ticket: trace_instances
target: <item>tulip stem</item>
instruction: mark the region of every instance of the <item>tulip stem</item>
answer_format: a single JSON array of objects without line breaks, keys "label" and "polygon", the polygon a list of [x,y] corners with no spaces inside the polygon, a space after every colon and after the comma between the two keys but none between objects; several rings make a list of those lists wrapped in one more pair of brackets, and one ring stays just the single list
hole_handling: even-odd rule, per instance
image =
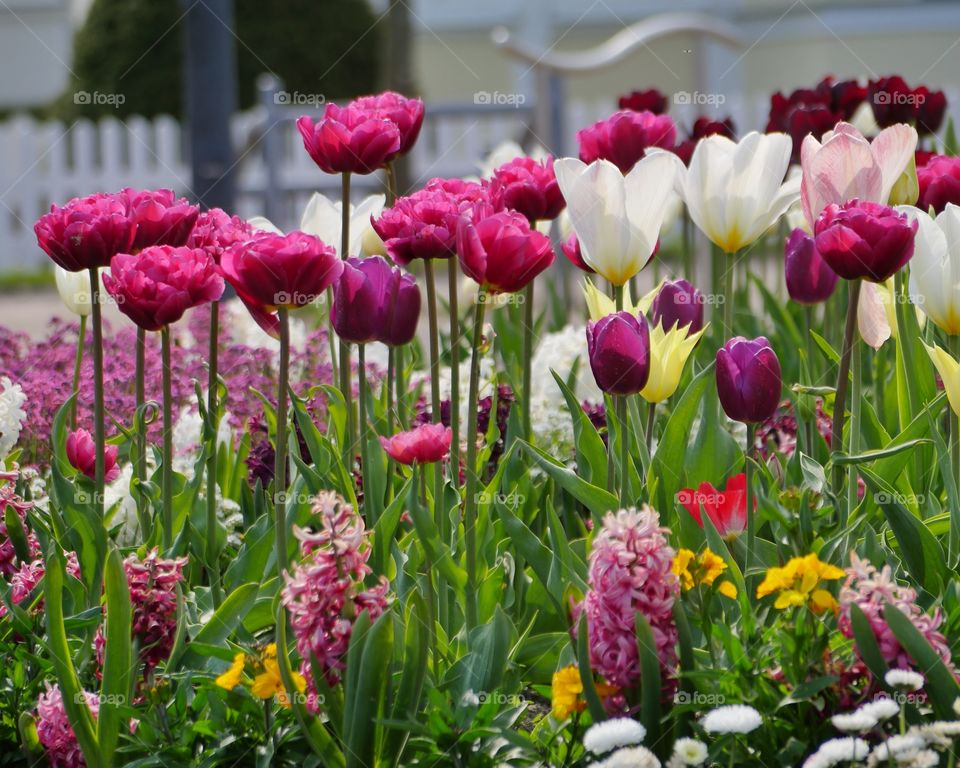
[{"label": "tulip stem", "polygon": [[[386,381],[382,384],[386,389],[386,426],[385,433],[389,436],[394,434],[395,430],[394,407],[394,387],[396,375],[396,368],[397,348],[391,345],[388,349],[388,359]],[[396,465],[393,459],[388,454],[385,489],[384,507],[388,506],[393,495],[393,481]]]},{"label": "tulip stem", "polygon": [[[366,436],[368,389],[365,364],[365,344],[358,344],[358,413],[359,445],[361,460],[361,483],[364,493],[364,511],[370,508],[368,493],[369,489],[368,479],[371,474],[372,468],[369,461]],[[368,518],[366,514],[364,516],[368,527],[372,527],[376,520]]]},{"label": "tulip stem", "polygon": [[458,262],[456,258],[450,258],[448,264],[449,321],[450,339],[451,403],[450,419],[452,434],[450,470],[454,485],[459,487],[460,465],[460,388],[459,384],[460,340],[458,297]]},{"label": "tulip stem", "polygon": [[654,432],[656,417],[656,402],[652,402],[648,404],[648,416],[646,426],[646,431],[645,436],[647,452],[649,454],[652,448],[652,441]]},{"label": "tulip stem", "polygon": [[[439,338],[436,285],[433,261],[425,258],[424,264],[427,292],[429,337],[431,400],[432,423],[441,423],[441,410],[439,385],[440,367]],[[437,526],[443,541],[447,541],[447,520],[443,508],[443,470],[441,462],[435,462],[433,468],[434,478],[434,510]]]},{"label": "tulip stem", "polygon": [[385,164],[385,180],[386,198],[385,203],[388,208],[393,206],[397,197],[397,175],[392,161]]},{"label": "tulip stem", "polygon": [[163,390],[163,451],[162,474],[162,543],[164,551],[169,551],[172,546],[173,502],[172,467],[173,455],[172,381],[170,335],[169,325],[161,327],[162,386]]},{"label": "tulip stem", "polygon": [[[145,402],[145,369],[146,347],[146,331],[138,327],[137,331],[135,369],[135,391],[136,409],[138,413]],[[145,479],[146,475],[146,423],[144,429],[136,433],[135,450],[136,454],[133,468],[135,477],[141,481]]]},{"label": "tulip stem", "polygon": [[485,290],[482,286],[476,299],[469,385],[468,405],[465,507],[464,524],[464,537],[466,552],[467,582],[466,593],[466,618],[468,630],[476,626],[478,621],[477,600],[477,569],[476,520],[478,475],[477,460],[477,433],[480,361],[486,300]]},{"label": "tulip stem", "polygon": [[72,391],[75,395],[73,403],[71,407],[70,420],[72,430],[76,430],[77,426],[77,416],[78,406],[80,377],[86,333],[86,315],[80,316],[72,386]]},{"label": "tulip stem", "polygon": [[524,305],[523,336],[523,362],[522,383],[523,389],[522,412],[522,427],[525,441],[532,442],[531,413],[532,365],[534,324],[535,320],[534,305],[534,281],[530,280],[523,293]]},{"label": "tulip stem", "polygon": [[333,294],[332,287],[328,287],[325,292],[327,315],[326,319],[327,329],[327,346],[330,359],[332,380],[339,382],[339,371],[337,350],[337,346],[335,343],[336,335],[333,324]]},{"label": "tulip stem", "polygon": [[218,463],[219,404],[218,399],[219,302],[213,301],[210,308],[208,369],[207,416],[211,433],[209,437],[209,453],[207,462],[206,513],[206,552],[207,568],[214,605],[218,607],[222,599],[220,583],[219,553],[217,549],[217,525],[216,502]]},{"label": "tulip stem", "polygon": [[628,435],[629,429],[628,420],[627,397],[622,395],[615,398],[615,403],[619,428],[621,485],[620,490],[620,502],[622,508],[628,506],[629,483],[628,460]]},{"label": "tulip stem", "polygon": [[[948,407],[948,411],[950,419],[950,461],[951,469],[957,480],[958,487],[960,487],[960,419],[957,414],[953,409]],[[951,353],[954,358],[960,358],[960,336],[956,335],[948,335],[948,345]]]},{"label": "tulip stem", "polygon": [[746,447],[744,457],[745,491],[747,530],[746,552],[744,566],[745,577],[752,564],[755,546],[756,526],[756,521],[751,499],[753,474],[751,464],[751,456],[755,442],[756,424],[748,422],[746,426],[747,433],[746,438]]},{"label": "tulip stem", "polygon": [[722,334],[728,338],[733,336],[733,327],[734,313],[733,309],[734,293],[734,270],[736,263],[734,255],[728,255],[721,263],[721,269],[724,271],[722,277],[724,286],[723,293],[723,325]]},{"label": "tulip stem", "polygon": [[282,574],[287,564],[286,513],[287,459],[286,455],[287,439],[287,399],[289,368],[289,324],[288,309],[281,306],[278,310],[280,341],[280,356],[278,377],[274,479],[275,540],[278,575]]},{"label": "tulip stem", "polygon": [[94,501],[95,508],[102,519],[104,512],[105,445],[104,412],[103,350],[102,339],[102,317],[99,288],[99,277],[97,268],[90,268],[89,272],[91,287],[91,298],[93,325],[94,385],[94,423],[96,455],[95,460],[95,481],[96,497]]},{"label": "tulip stem", "polygon": [[[862,345],[857,345],[851,349],[852,387],[850,409],[851,415],[849,432],[847,440],[847,453],[853,455],[857,453],[859,449],[862,395]],[[858,497],[858,475],[856,465],[851,464],[848,470],[846,512],[847,516],[856,508]]]},{"label": "tulip stem", "polygon": [[[351,367],[350,351],[348,342],[341,338],[339,342],[339,361],[340,367],[339,376],[340,386],[345,400],[346,410],[346,450],[344,460],[347,472],[351,474],[354,463],[354,455],[356,436],[353,408],[352,386],[350,377]],[[350,230],[350,202],[351,172],[342,172],[341,221],[341,234],[340,255],[343,260],[348,258]],[[333,306],[331,301],[330,310],[332,316]]]},{"label": "tulip stem", "polygon": [[[831,451],[843,453],[843,430],[845,418],[845,410],[852,351],[856,341],[855,332],[857,308],[861,286],[860,279],[849,281],[847,314],[840,360],[834,407],[831,440]],[[840,501],[844,474],[842,465],[834,463],[832,489],[838,504]],[[846,525],[849,510],[841,510],[840,523],[842,527]]]},{"label": "tulip stem", "polygon": [[[609,399],[605,400],[605,416],[607,432],[607,490],[612,493],[615,486],[615,453],[616,449],[612,427],[613,418],[619,417],[619,405],[617,396],[611,395]],[[615,311],[622,311],[624,303],[624,285],[611,285],[614,297]],[[613,405],[613,414],[608,406]]]},{"label": "tulip stem", "polygon": [[400,431],[407,429],[407,420],[405,390],[406,386],[405,379],[405,363],[404,346],[399,346],[394,349],[395,353],[396,397],[396,401],[397,417]]}]

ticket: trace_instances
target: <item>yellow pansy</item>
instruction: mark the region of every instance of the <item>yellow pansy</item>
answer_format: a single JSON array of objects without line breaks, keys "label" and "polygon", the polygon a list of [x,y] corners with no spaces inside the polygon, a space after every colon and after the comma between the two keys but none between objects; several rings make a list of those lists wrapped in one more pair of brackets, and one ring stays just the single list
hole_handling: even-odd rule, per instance
[{"label": "yellow pansy", "polygon": [[946,351],[937,345],[929,346],[924,342],[924,346],[942,381],[951,407],[955,413],[960,414],[960,363],[956,360]]},{"label": "yellow pansy", "polygon": [[[583,290],[589,317],[592,321],[596,321],[617,311],[614,300],[601,290],[597,288],[589,278],[585,278]],[[623,310],[634,315],[646,314],[660,288],[660,284],[642,297],[634,304],[631,297],[629,284],[623,285],[624,295]]]},{"label": "yellow pansy", "polygon": [[838,605],[832,594],[821,586],[821,582],[840,579],[845,576],[845,572],[838,567],[820,561],[816,554],[811,554],[801,557],[794,557],[782,567],[773,567],[767,570],[764,580],[757,588],[757,599],[776,593],[777,597],[773,606],[778,609],[807,606],[816,614],[837,610]]},{"label": "yellow pansy", "polygon": [[232,664],[227,670],[217,677],[215,681],[216,685],[227,690],[231,690],[237,686],[241,681],[242,675],[244,670],[245,654],[241,653],[237,653],[234,657]]},{"label": "yellow pansy", "polygon": [[[268,699],[276,696],[280,705],[289,708],[291,704],[281,677],[277,657],[276,643],[270,643],[264,650],[262,658],[263,672],[256,676],[251,687],[251,693],[261,699]],[[306,689],[306,680],[301,674],[295,671],[291,671],[291,676],[298,692],[303,693]]]},{"label": "yellow pansy", "polygon": [[[674,558],[671,570],[678,578],[683,591],[687,591],[698,585],[708,587],[712,586],[727,569],[727,565],[723,558],[706,547],[698,557],[692,550],[681,548]],[[728,598],[735,599],[737,595],[736,586],[730,580],[723,580],[718,583],[717,591]]]},{"label": "yellow pansy", "polygon": [[698,332],[688,335],[689,326],[681,327],[674,326],[670,331],[664,331],[662,324],[658,323],[650,329],[649,339],[650,347],[650,361],[648,382],[639,394],[649,403],[659,403],[669,398],[677,389],[686,362],[697,343],[709,325],[705,326]]},{"label": "yellow pansy", "polygon": [[582,711],[585,707],[585,702],[579,698],[583,692],[583,687],[577,665],[570,665],[557,671],[553,675],[551,696],[553,717],[559,720],[566,720],[572,713]]}]

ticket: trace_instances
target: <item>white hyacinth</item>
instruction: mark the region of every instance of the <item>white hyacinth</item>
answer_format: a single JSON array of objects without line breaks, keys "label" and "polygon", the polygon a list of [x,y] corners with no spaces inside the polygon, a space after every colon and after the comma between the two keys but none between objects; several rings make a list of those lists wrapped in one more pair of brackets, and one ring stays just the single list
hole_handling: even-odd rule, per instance
[{"label": "white hyacinth", "polygon": [[19,438],[23,422],[26,416],[22,408],[27,398],[19,384],[15,384],[5,376],[0,379],[0,459],[6,457],[16,445]]},{"label": "white hyacinth", "polygon": [[891,669],[885,674],[884,679],[887,685],[891,687],[903,690],[916,691],[923,687],[925,681],[923,675],[912,670],[904,669]]},{"label": "white hyacinth", "polygon": [[583,739],[584,748],[594,754],[600,755],[620,747],[632,746],[641,743],[647,734],[643,725],[636,721],[625,717],[608,720],[594,724],[586,732]]},{"label": "white hyacinth", "polygon": [[704,763],[708,756],[708,750],[706,745],[702,742],[696,739],[684,737],[676,740],[674,744],[673,752],[668,764],[668,768],[681,768],[684,766],[698,766]]},{"label": "white hyacinth", "polygon": [[843,737],[829,740],[821,744],[815,753],[810,756],[803,764],[803,768],[827,768],[843,763],[865,760],[869,752],[869,745],[863,739],[851,737]]},{"label": "white hyacinth", "polygon": [[661,764],[654,754],[644,747],[640,746],[634,746],[621,749],[615,752],[608,758],[600,762],[591,764],[595,768],[660,768]]},{"label": "white hyacinth", "polygon": [[762,718],[758,711],[752,707],[745,705],[725,705],[717,708],[709,712],[701,719],[700,723],[704,730],[710,733],[748,733],[759,727],[762,723]]}]

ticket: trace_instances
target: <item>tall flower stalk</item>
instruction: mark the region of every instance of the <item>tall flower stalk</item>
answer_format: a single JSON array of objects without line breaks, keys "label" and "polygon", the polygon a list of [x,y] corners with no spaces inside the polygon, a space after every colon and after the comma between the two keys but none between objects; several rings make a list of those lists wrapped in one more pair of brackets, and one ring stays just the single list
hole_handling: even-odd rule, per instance
[{"label": "tall flower stalk", "polygon": [[210,427],[209,446],[209,454],[207,458],[206,509],[206,558],[211,590],[215,605],[219,605],[221,598],[219,556],[217,549],[217,526],[216,503],[218,464],[219,405],[218,398],[219,316],[219,301],[213,301],[210,308],[208,366],[207,416]]},{"label": "tall flower stalk", "polygon": [[[339,341],[339,382],[346,406],[346,425],[345,465],[349,473],[353,465],[353,459],[356,436],[352,393],[351,374],[351,355],[349,343],[341,337]],[[348,259],[350,218],[350,194],[351,174],[348,170],[341,174],[342,207],[340,256],[342,260]]]},{"label": "tall flower stalk", "polygon": [[275,540],[278,572],[284,572],[287,562],[286,499],[288,402],[287,396],[289,384],[289,320],[287,308],[280,306],[278,312],[280,343],[280,353],[277,394],[277,418],[274,477]]},{"label": "tall flower stalk", "polygon": [[455,485],[459,485],[460,450],[460,414],[459,410],[460,396],[459,388],[460,340],[458,294],[458,271],[456,259],[448,259],[448,291],[449,313],[450,345],[451,397],[451,411],[450,420],[452,429],[454,450],[451,456],[450,468],[452,481]]},{"label": "tall flower stalk", "polygon": [[[87,319],[86,315],[80,316],[75,359],[71,391],[75,393],[79,393],[80,376],[86,337],[86,329]],[[71,429],[76,429],[77,423],[78,397],[75,398],[71,407],[70,416]]]},{"label": "tall flower stalk", "polygon": [[105,440],[104,407],[103,352],[101,298],[99,290],[99,280],[98,271],[95,267],[89,269],[93,327],[94,385],[94,426],[96,453],[95,486],[96,496],[94,500],[95,507],[102,518],[104,511],[104,460]]},{"label": "tall flower stalk", "polygon": [[172,383],[170,331],[168,326],[162,326],[161,333],[162,379],[163,401],[162,407],[163,415],[163,452],[162,475],[162,544],[165,551],[169,550],[172,545],[173,515],[173,472],[172,468],[173,452]]},{"label": "tall flower stalk", "polygon": [[464,525],[464,541],[466,552],[467,583],[466,592],[466,615],[468,628],[477,626],[476,527],[477,497],[479,480],[477,464],[477,432],[480,360],[483,343],[483,326],[487,295],[482,285],[475,304],[468,398],[467,442],[465,471],[466,477]]}]

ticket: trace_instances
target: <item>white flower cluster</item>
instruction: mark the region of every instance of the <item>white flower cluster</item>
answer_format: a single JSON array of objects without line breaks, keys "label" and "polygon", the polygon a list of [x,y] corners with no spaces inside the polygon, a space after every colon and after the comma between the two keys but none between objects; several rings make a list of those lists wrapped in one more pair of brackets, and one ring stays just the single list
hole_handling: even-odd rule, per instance
[{"label": "white flower cluster", "polygon": [[643,725],[627,717],[620,717],[594,724],[586,732],[583,739],[583,746],[589,752],[597,756],[610,754],[602,760],[589,764],[594,768],[661,768],[661,763],[653,753],[641,744],[646,735],[646,730]]},{"label": "white flower cluster", "polygon": [[20,435],[23,421],[26,415],[22,408],[27,398],[19,384],[14,383],[5,376],[0,379],[0,459],[6,457],[16,445]]},{"label": "white flower cluster", "polygon": [[683,768],[686,766],[700,766],[705,762],[708,756],[708,750],[706,745],[702,742],[692,738],[684,737],[676,740],[671,757],[667,764],[667,768]]},{"label": "white flower cluster", "polygon": [[847,736],[828,740],[820,745],[817,751],[810,756],[803,764],[803,768],[829,768],[843,763],[860,762],[866,758],[870,749],[868,743],[860,738]]},{"label": "white flower cluster", "polygon": [[841,731],[862,733],[871,730],[881,722],[897,715],[900,709],[899,704],[887,697],[881,697],[861,705],[856,711],[836,715],[831,718],[834,727]]},{"label": "white flower cluster", "polygon": [[751,732],[762,724],[762,717],[755,708],[745,705],[724,705],[716,708],[707,713],[700,721],[701,726],[707,733],[718,733],[725,734],[729,733],[744,734]]}]

